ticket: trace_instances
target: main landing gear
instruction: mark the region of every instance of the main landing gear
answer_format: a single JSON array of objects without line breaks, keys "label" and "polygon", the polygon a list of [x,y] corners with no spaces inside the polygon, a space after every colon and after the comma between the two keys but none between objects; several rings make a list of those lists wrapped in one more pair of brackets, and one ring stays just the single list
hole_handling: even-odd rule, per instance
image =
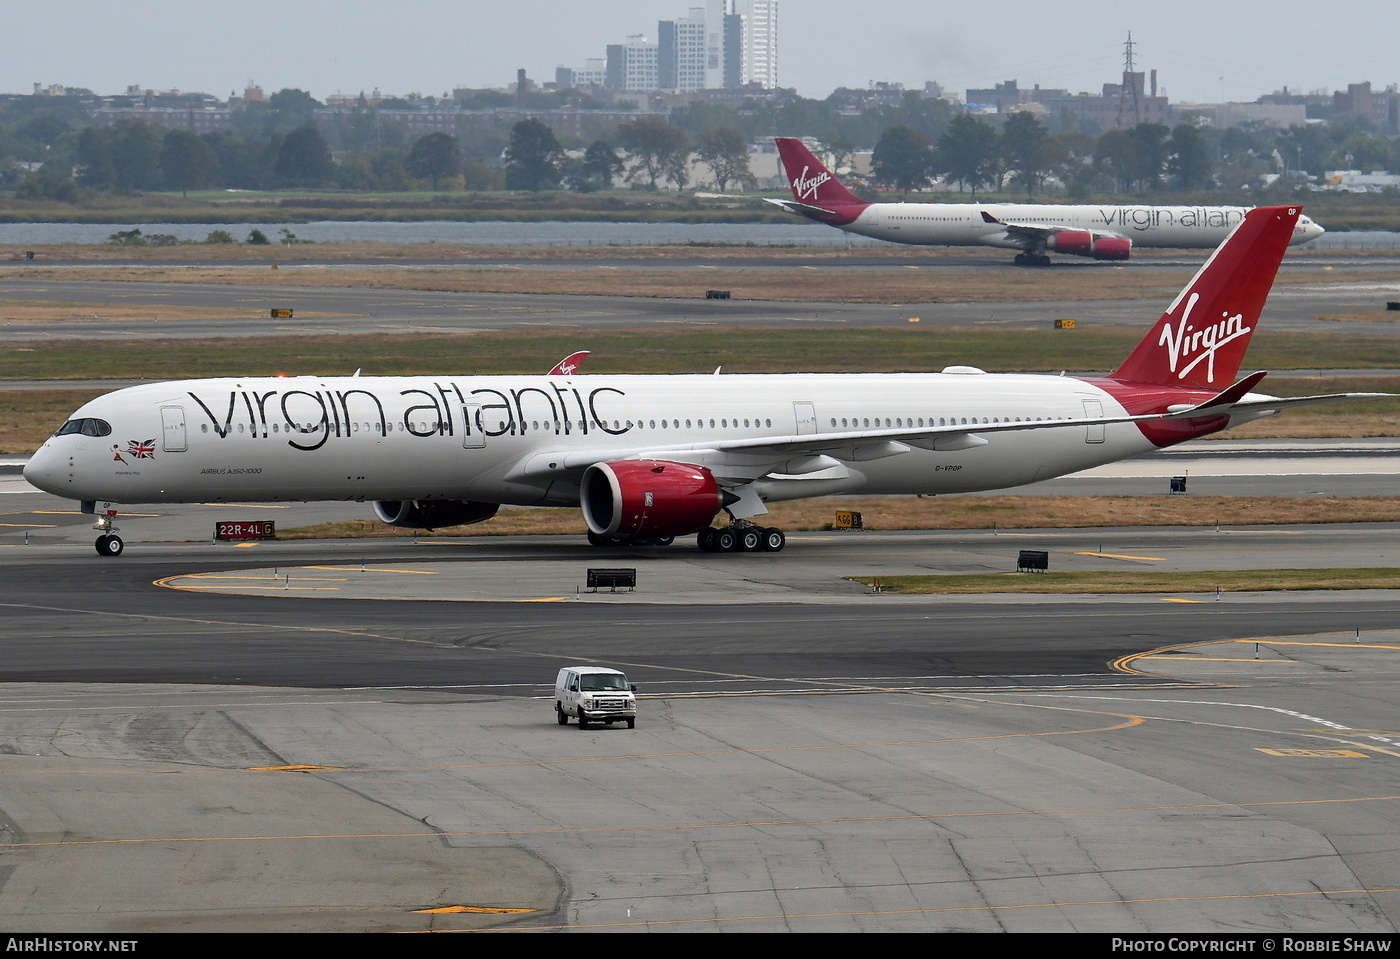
[{"label": "main landing gear", "polygon": [[115,557],[122,554],[124,547],[123,540],[116,533],[115,513],[109,513],[99,516],[93,528],[102,533],[95,541],[95,548],[98,555],[106,557]]},{"label": "main landing gear", "polygon": [[[725,527],[716,528],[711,527],[701,530],[697,537],[697,545],[702,552],[779,552],[785,547],[785,533],[776,527],[762,527],[745,520],[740,520]],[[675,537],[608,537],[589,531],[587,535],[590,544],[597,547],[616,546],[670,546]]]},{"label": "main landing gear", "polygon": [[1013,260],[1014,264],[1020,266],[1033,266],[1044,267],[1051,265],[1051,260],[1049,256],[1043,253],[1018,253]]},{"label": "main landing gear", "polygon": [[785,547],[785,535],[780,529],[773,527],[762,527],[744,521],[727,527],[702,529],[698,535],[697,544],[700,550],[706,552],[780,552]]}]

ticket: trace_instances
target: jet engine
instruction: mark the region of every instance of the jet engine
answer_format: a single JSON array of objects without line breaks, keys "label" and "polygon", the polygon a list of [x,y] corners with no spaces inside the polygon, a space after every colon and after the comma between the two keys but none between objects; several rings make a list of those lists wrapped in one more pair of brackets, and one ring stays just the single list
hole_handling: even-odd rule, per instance
[{"label": "jet engine", "polygon": [[1066,230],[1055,233],[1047,240],[1046,248],[1059,253],[1093,257],[1098,260],[1129,260],[1132,243],[1131,239],[1118,237],[1096,237],[1088,231]]},{"label": "jet engine", "polygon": [[399,500],[395,501],[374,501],[372,505],[376,516],[383,522],[392,526],[419,529],[436,529],[481,522],[491,518],[498,512],[499,504],[454,500]]},{"label": "jet engine", "polygon": [[584,517],[591,532],[598,536],[623,538],[676,536],[695,532],[707,527],[720,509],[736,498],[721,491],[713,475],[708,469],[687,464],[661,460],[623,460],[595,464],[586,469],[581,482],[581,504]]}]

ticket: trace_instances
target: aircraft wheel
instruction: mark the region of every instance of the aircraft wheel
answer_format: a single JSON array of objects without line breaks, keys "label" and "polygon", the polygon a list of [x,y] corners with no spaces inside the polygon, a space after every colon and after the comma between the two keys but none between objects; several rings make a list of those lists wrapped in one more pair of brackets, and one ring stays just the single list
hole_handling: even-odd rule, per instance
[{"label": "aircraft wheel", "polygon": [[739,542],[737,548],[739,551],[752,552],[759,550],[762,546],[762,531],[756,528],[749,527],[743,530],[739,535]]},{"label": "aircraft wheel", "polygon": [[557,721],[559,725],[567,725],[568,719],[567,715],[564,712],[560,703],[556,701],[556,705]]},{"label": "aircraft wheel", "polygon": [[656,537],[649,540],[650,545],[661,547],[670,546],[674,541],[674,536],[664,536],[662,537]]},{"label": "aircraft wheel", "polygon": [[700,550],[704,552],[716,552],[715,540],[715,536],[718,531],[712,527],[707,527],[699,532],[697,539],[697,544]]},{"label": "aircraft wheel", "polygon": [[1027,258],[1025,253],[1017,253],[1013,259],[1014,265],[1023,266],[1027,265]]},{"label": "aircraft wheel", "polygon": [[719,552],[733,552],[739,547],[739,538],[735,532],[731,529],[718,529],[713,537],[714,551]]},{"label": "aircraft wheel", "polygon": [[120,537],[115,535],[104,535],[97,538],[95,545],[96,550],[99,555],[107,557],[115,557],[121,555],[124,548],[124,544]]},{"label": "aircraft wheel", "polygon": [[782,530],[775,528],[767,528],[762,531],[762,540],[760,548],[765,551],[775,552],[780,551],[785,547],[785,535]]},{"label": "aircraft wheel", "polygon": [[1035,265],[1045,267],[1051,266],[1051,260],[1049,256],[1043,254],[1035,257]]}]

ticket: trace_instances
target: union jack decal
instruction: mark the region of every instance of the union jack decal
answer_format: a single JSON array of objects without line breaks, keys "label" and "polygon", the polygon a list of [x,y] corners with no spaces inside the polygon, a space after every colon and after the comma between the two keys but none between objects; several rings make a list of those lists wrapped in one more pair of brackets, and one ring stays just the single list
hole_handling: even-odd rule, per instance
[{"label": "union jack decal", "polygon": [[127,454],[136,459],[153,459],[155,450],[155,439],[151,438],[143,441],[132,440],[128,440]]}]

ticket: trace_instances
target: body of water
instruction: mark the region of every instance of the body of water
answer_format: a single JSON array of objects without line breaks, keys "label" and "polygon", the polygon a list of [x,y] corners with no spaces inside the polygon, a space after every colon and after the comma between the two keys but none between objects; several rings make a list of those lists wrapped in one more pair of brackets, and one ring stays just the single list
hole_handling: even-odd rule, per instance
[{"label": "body of water", "polygon": [[112,233],[139,228],[143,235],[170,234],[183,241],[202,241],[214,230],[224,230],[243,242],[257,228],[275,244],[282,239],[281,230],[287,229],[299,239],[320,243],[345,242],[427,243],[502,246],[664,245],[693,243],[830,246],[873,245],[881,241],[851,236],[818,224],[670,224],[595,222],[442,222],[317,221],[306,223],[240,225],[218,224],[0,224],[0,244],[35,245],[70,243],[104,243]]}]

